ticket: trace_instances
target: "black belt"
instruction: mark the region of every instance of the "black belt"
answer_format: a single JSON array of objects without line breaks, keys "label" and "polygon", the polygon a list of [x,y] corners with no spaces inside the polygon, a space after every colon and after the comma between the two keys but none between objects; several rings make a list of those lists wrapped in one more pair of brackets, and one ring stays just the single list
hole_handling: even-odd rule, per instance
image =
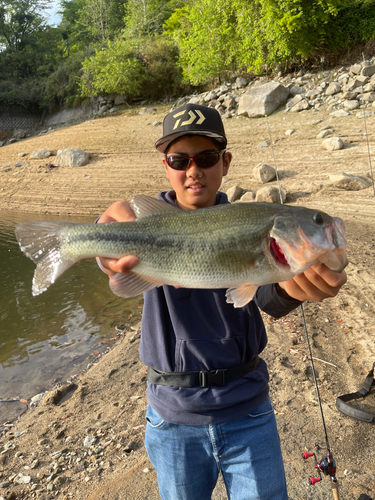
[{"label": "black belt", "polygon": [[375,387],[375,380],[374,376],[375,364],[374,362],[372,368],[366,378],[362,389],[354,393],[343,395],[337,398],[336,402],[336,406],[339,411],[357,420],[362,421],[367,423],[371,423],[375,424],[375,413],[362,409],[351,406],[348,401],[365,397],[370,391],[372,387]]},{"label": "black belt", "polygon": [[260,359],[258,355],[254,360],[248,363],[223,369],[212,370],[208,371],[168,372],[158,371],[148,366],[147,379],[150,383],[159,385],[183,387],[200,387],[205,388],[213,385],[222,386],[233,380],[240,378],[252,371],[258,366]]}]

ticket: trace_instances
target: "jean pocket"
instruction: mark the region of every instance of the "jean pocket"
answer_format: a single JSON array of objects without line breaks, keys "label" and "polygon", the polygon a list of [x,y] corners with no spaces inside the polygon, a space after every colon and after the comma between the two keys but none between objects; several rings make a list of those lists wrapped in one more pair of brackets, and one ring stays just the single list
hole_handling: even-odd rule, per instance
[{"label": "jean pocket", "polygon": [[146,413],[146,419],[149,425],[153,428],[160,428],[165,422],[155,410],[149,405],[148,405]]},{"label": "jean pocket", "polygon": [[273,413],[273,408],[269,396],[265,401],[256,407],[248,416],[251,418],[255,418],[271,414]]}]

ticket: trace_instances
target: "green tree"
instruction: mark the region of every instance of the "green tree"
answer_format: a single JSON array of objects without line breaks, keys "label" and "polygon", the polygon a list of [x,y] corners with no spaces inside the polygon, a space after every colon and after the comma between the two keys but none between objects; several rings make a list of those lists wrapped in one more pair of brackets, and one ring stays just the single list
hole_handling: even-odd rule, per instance
[{"label": "green tree", "polygon": [[41,27],[45,21],[42,12],[50,5],[50,0],[0,0],[0,46],[17,51],[22,51],[28,43],[32,43],[33,36]]},{"label": "green tree", "polygon": [[218,77],[224,76],[237,68],[236,56],[238,52],[238,37],[236,33],[236,13],[231,0],[197,0],[176,10],[174,14],[166,21],[165,26],[166,33],[170,35],[179,48],[180,54],[180,61],[185,79],[195,85],[211,81]]}]

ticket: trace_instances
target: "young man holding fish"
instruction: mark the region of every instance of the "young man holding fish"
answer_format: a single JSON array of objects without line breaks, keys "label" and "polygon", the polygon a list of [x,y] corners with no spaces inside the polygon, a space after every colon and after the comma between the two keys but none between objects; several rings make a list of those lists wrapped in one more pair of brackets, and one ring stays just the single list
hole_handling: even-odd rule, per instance
[{"label": "young man holding fish", "polygon": [[[274,317],[286,315],[303,301],[310,300],[318,301],[335,296],[346,281],[346,271],[333,271],[320,262],[287,281],[259,287],[252,301],[236,309],[225,300],[226,290],[177,288],[165,285],[146,292],[143,316],[140,352],[141,359],[149,368],[147,424],[145,443],[151,461],[157,471],[160,494],[163,500],[209,500],[216,483],[218,472],[222,471],[229,498],[236,500],[287,500],[287,491],[276,422],[268,395],[268,374],[265,362],[258,357],[268,341],[258,307]],[[195,210],[228,203],[227,196],[219,191],[223,176],[227,175],[232,156],[226,149],[226,138],[220,115],[214,109],[188,104],[169,113],[164,119],[163,136],[155,145],[164,155],[163,162],[172,190],[157,197],[184,210]],[[137,218],[128,202],[122,201],[112,204],[98,222],[131,221]],[[127,273],[139,263],[137,256],[127,256],[117,260],[100,258],[101,265],[111,278],[119,273]],[[207,238],[211,230],[207,226]]]}]

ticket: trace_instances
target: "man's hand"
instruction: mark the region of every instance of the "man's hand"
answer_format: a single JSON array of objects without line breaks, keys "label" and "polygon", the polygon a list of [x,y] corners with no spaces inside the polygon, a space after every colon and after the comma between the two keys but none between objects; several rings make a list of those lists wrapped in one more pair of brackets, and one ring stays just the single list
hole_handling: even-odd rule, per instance
[{"label": "man's hand", "polygon": [[291,280],[279,283],[278,291],[280,296],[284,298],[293,298],[297,300],[304,301],[310,300],[319,302],[327,298],[336,296],[341,288],[347,281],[347,276],[345,271],[340,272],[332,271],[324,264],[312,266],[303,273],[296,276]]},{"label": "man's hand", "polygon": [[[136,220],[136,217],[129,203],[125,201],[119,201],[112,204],[102,215],[98,221],[98,223],[109,222],[124,222]],[[140,261],[137,257],[132,255],[128,255],[119,259],[101,258],[97,257],[104,271],[111,277],[118,273],[123,273],[132,269]]]}]

